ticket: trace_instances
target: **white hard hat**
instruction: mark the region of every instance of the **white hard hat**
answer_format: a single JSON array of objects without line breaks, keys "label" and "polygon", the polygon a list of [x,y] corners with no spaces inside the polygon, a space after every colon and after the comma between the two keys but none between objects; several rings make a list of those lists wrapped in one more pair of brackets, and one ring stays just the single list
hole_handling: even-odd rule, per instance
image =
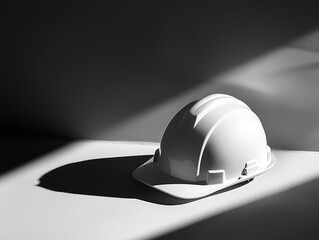
[{"label": "white hard hat", "polygon": [[171,121],[166,129],[161,142],[160,148],[155,153],[154,157],[135,170],[132,174],[134,178],[154,188],[176,197],[186,199],[200,198],[239,183],[250,180],[271,168],[275,162],[275,158],[267,144],[266,136],[262,124],[254,112],[243,102],[231,96],[223,94],[212,94],[196,102],[192,102],[179,111]]}]

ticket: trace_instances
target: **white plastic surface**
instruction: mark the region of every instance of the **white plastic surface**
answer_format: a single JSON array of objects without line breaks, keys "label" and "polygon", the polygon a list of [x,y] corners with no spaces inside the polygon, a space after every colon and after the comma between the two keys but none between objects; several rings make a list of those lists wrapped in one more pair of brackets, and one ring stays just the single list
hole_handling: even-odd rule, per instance
[{"label": "white plastic surface", "polygon": [[[271,151],[267,144],[266,136],[262,125],[259,119],[245,103],[231,96],[223,94],[212,94],[196,102],[192,102],[179,111],[171,121],[168,126],[162,138],[160,150],[155,157],[154,166],[144,166],[140,168],[134,173],[134,177],[140,181],[150,186],[174,196],[187,199],[201,197],[238,183],[238,179],[243,182],[242,174],[248,179],[253,178],[269,169],[270,167],[267,157],[267,151]],[[155,183],[152,179],[158,170],[157,179],[161,175],[161,182],[167,176],[165,181],[166,185]],[[223,172],[222,180],[216,174],[216,178],[211,174],[214,172]],[[247,163],[254,161],[254,166],[246,167]],[[180,180],[185,181],[185,184],[180,184]],[[181,189],[177,189],[179,185]]]}]

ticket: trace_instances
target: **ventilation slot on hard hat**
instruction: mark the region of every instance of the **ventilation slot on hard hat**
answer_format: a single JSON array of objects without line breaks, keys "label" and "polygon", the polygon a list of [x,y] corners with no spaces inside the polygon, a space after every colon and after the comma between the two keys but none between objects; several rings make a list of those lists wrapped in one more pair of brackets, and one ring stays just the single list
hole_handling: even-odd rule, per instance
[{"label": "ventilation slot on hard hat", "polygon": [[225,182],[225,171],[223,170],[208,170],[207,175],[206,183],[209,184],[221,184]]},{"label": "ventilation slot on hard hat", "polygon": [[250,175],[255,172],[258,168],[257,162],[256,160],[252,160],[248,162],[245,165],[245,167],[242,172],[242,175],[246,175],[244,176]]}]

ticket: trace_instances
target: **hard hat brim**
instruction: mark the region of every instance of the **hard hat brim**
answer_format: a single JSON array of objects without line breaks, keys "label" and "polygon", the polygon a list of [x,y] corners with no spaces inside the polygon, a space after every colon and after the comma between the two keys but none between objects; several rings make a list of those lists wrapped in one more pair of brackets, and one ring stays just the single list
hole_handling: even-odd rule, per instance
[{"label": "hard hat brim", "polygon": [[264,168],[260,169],[255,173],[248,176],[243,175],[239,178],[235,180],[231,181],[227,181],[221,184],[215,184],[207,185],[187,182],[168,175],[158,170],[153,162],[153,157],[135,170],[132,175],[137,180],[149,186],[172,196],[183,199],[194,199],[204,197],[214,193],[218,191],[249,180],[265,172],[271,168],[275,163],[275,156],[271,153],[269,155],[268,164]]}]

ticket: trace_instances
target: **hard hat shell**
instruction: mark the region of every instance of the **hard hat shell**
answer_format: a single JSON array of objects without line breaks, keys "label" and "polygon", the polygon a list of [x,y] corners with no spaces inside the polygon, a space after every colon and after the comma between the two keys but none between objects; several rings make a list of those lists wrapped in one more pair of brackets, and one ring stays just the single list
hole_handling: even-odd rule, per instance
[{"label": "hard hat shell", "polygon": [[180,198],[199,198],[235,184],[251,179],[272,167],[275,161],[270,149],[267,145],[266,135],[259,119],[253,111],[243,102],[231,96],[223,94],[214,94],[189,104],[179,111],[171,121],[165,131],[160,146],[152,159],[137,169],[133,174],[136,179],[159,190]]}]

